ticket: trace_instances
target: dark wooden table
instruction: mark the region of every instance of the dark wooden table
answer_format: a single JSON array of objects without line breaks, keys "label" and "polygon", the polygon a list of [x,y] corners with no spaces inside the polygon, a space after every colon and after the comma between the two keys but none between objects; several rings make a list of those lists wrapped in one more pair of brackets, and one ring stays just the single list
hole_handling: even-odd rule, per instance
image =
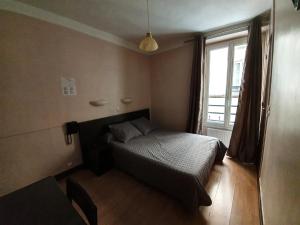
[{"label": "dark wooden table", "polygon": [[86,224],[68,200],[66,196],[59,187],[56,181],[53,177],[49,177],[42,180],[4,196],[0,198],[0,224],[3,225],[86,225]]}]

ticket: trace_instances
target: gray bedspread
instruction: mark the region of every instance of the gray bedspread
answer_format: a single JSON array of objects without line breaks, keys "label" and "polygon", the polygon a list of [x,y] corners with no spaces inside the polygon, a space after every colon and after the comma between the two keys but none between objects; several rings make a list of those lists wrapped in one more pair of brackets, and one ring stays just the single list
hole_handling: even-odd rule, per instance
[{"label": "gray bedspread", "polygon": [[184,206],[191,210],[195,211],[200,205],[207,206],[211,205],[211,200],[204,187],[208,179],[210,171],[215,161],[222,161],[226,151],[226,147],[216,138],[187,133],[172,132],[157,130],[145,136],[141,136],[133,139],[125,144],[120,142],[114,141],[111,143],[113,147],[113,155],[116,166],[140,180],[165,192],[179,200]]}]

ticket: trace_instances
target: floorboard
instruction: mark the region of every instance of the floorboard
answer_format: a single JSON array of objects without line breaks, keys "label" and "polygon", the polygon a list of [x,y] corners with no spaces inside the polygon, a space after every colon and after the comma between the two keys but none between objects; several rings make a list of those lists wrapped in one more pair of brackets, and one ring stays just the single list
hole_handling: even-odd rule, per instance
[{"label": "floorboard", "polygon": [[[99,225],[166,225],[166,224],[179,225],[260,225],[259,221],[258,198],[256,172],[254,167],[250,166],[241,165],[229,158],[225,158],[222,165],[215,165],[212,171],[208,182],[206,188],[212,199],[213,204],[209,207],[200,207],[199,211],[196,215],[192,215],[185,211],[177,201],[158,191],[134,179],[121,171],[114,169],[99,177],[87,170],[81,170],[71,175],[88,191],[98,208]],[[62,186],[64,189],[64,182],[61,181]]]}]

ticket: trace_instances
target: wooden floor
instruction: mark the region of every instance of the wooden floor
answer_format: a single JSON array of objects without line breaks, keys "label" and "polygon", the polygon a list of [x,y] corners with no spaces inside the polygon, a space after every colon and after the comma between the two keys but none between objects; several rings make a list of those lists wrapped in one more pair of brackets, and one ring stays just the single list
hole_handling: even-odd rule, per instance
[{"label": "wooden floor", "polygon": [[200,207],[199,211],[196,215],[192,215],[185,211],[177,201],[154,189],[137,181],[129,176],[115,169],[99,177],[87,170],[81,170],[72,175],[89,193],[97,206],[98,210],[99,225],[168,225],[166,224],[178,225],[259,225],[258,196],[256,174],[254,167],[243,166],[228,158],[224,158],[223,165],[215,165],[210,176],[206,189],[211,196],[213,204],[209,207]]}]

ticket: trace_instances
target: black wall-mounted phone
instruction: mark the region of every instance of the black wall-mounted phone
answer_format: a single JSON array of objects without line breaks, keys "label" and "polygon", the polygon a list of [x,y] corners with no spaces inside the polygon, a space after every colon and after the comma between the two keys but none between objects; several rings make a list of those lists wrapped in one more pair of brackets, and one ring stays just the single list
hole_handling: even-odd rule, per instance
[{"label": "black wall-mounted phone", "polygon": [[77,122],[75,121],[71,121],[73,122],[69,122],[65,124],[66,128],[66,140],[67,144],[71,144],[72,142],[72,134],[74,134],[78,132],[79,127]]}]

